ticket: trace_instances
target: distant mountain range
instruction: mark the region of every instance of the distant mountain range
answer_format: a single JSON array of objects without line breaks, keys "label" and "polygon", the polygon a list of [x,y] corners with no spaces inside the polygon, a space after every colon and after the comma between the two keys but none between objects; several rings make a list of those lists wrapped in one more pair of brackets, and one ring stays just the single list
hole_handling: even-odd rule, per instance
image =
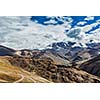
[{"label": "distant mountain range", "polygon": [[[17,50],[9,48],[4,46],[0,46],[0,62],[4,62],[3,63],[3,65],[12,65],[13,67],[16,66],[22,68],[22,69],[27,71],[26,74],[22,73],[24,72],[20,72],[21,75],[25,75],[25,78],[19,78],[18,81],[17,81],[17,77],[19,77],[16,73],[15,77],[14,77],[11,75],[6,77],[11,78],[13,77],[13,80],[9,80],[2,78],[5,77],[5,76],[0,77],[0,82],[47,82],[66,83],[74,83],[72,82],[81,83],[96,83],[100,82],[100,70],[99,66],[100,58],[99,60],[100,53],[99,55],[100,50],[99,48],[99,44],[91,44],[90,47],[87,48],[72,46],[76,43],[67,42],[69,43],[60,42],[58,43],[52,43],[54,44],[47,46],[51,48],[49,48],[41,50],[35,50],[37,49],[32,50],[28,49]],[[33,79],[31,81],[30,78],[32,75]],[[5,72],[5,70],[2,70],[2,72]],[[0,64],[0,66],[2,66],[1,63]],[[5,73],[7,74],[9,75],[9,73]],[[26,75],[28,74],[28,78]],[[18,72],[20,70],[19,68]],[[31,74],[34,73],[36,74]],[[12,72],[13,73],[13,69]],[[16,70],[16,67],[15,68]]]}]

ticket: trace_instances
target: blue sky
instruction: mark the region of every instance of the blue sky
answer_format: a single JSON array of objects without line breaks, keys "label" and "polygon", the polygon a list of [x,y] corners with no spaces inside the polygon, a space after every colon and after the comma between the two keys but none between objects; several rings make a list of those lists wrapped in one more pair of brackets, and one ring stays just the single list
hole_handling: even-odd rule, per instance
[{"label": "blue sky", "polygon": [[[86,16],[63,16],[65,17],[69,17],[74,21],[71,22],[71,26],[73,29],[76,25],[82,27],[82,26],[89,25],[96,22],[98,20],[100,20],[100,16],[93,16],[93,20],[90,19],[89,21],[89,19],[87,20],[84,19],[88,17]],[[50,25],[51,23],[47,24],[46,22],[45,24],[45,22],[50,20],[51,18],[51,17],[43,16],[32,16],[31,19],[33,21],[37,21],[37,23],[44,25]],[[63,24],[63,22],[59,20],[55,17],[51,19],[56,20],[55,21],[58,23],[54,24],[56,23],[52,23],[53,25]],[[89,31],[90,32],[86,32],[86,33],[90,33],[91,30],[92,31],[100,27],[100,24],[99,24],[95,27],[94,27],[90,30]],[[79,22],[85,22],[83,21],[87,22],[83,25],[79,24],[81,25],[77,25]],[[66,21],[67,21],[67,20],[66,19]]]}]

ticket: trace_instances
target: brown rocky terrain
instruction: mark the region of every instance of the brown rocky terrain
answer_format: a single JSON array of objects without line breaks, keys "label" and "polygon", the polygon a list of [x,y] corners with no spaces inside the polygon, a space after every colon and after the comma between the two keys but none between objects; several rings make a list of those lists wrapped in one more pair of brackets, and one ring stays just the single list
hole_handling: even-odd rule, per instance
[{"label": "brown rocky terrain", "polygon": [[26,71],[20,67],[15,66],[11,65],[11,64],[7,59],[7,57],[0,57],[0,83],[46,83],[51,82],[41,77],[35,73],[36,72],[31,73],[27,71]]},{"label": "brown rocky terrain", "polygon": [[[3,46],[1,46],[0,49],[0,55],[1,53],[0,60],[0,82],[13,82],[17,83],[22,82],[27,83],[25,82],[38,83],[46,83],[50,82],[61,83],[99,83],[100,81],[100,67],[99,69],[100,61],[100,55],[96,57],[92,58],[91,57],[87,51],[83,51],[76,54],[75,59],[76,60],[72,60],[70,54],[61,54],[63,53],[61,50],[61,52],[49,50],[42,50],[44,51],[36,50],[26,50],[28,49],[22,50],[15,50],[7,48]],[[90,60],[87,59],[89,58]],[[66,52],[65,50],[64,52]]]},{"label": "brown rocky terrain", "polygon": [[100,78],[91,74],[88,73],[79,69],[67,66],[61,65],[56,64],[51,58],[44,57],[34,58],[20,57],[14,56],[16,57],[9,57],[7,58],[12,65],[18,66],[32,73],[35,72],[36,72],[36,74],[50,81],[58,83],[70,83],[74,82],[78,83],[76,82],[81,83],[89,83],[87,82],[92,83],[92,82],[95,83],[100,82]]},{"label": "brown rocky terrain", "polygon": [[100,77],[100,55],[98,55],[98,56],[91,59],[81,64],[79,68],[80,68],[80,69],[92,74]]}]

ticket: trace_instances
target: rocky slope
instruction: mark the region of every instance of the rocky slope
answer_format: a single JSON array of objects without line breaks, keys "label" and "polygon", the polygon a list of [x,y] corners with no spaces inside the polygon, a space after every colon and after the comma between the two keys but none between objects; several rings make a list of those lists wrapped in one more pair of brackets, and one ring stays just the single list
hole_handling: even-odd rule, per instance
[{"label": "rocky slope", "polygon": [[[85,49],[83,49],[87,51],[81,51],[81,53],[79,49],[79,53],[77,50],[77,55],[73,57],[77,57],[78,59],[77,61],[76,60],[72,60],[73,56],[66,51],[66,49],[64,49],[65,51],[63,52],[63,49],[57,50],[52,49],[40,50],[30,50],[26,49],[20,50],[15,50],[5,47],[1,46],[0,51],[1,49],[1,54],[5,52],[7,52],[3,55],[1,55],[0,60],[0,82],[30,82],[32,83],[37,82],[41,83],[40,82],[48,83],[46,82],[66,83],[100,83],[99,68],[100,63],[99,65],[100,56],[96,57],[92,59],[90,56],[88,56],[86,55],[90,53]],[[90,57],[91,60],[90,60],[86,59]],[[82,59],[79,59],[80,57],[81,55]],[[13,55],[8,55],[11,54]],[[87,60],[86,62],[85,59]],[[95,65],[96,67],[93,66]],[[74,64],[76,63],[76,65]]]},{"label": "rocky slope", "polygon": [[100,78],[91,74],[88,73],[79,69],[67,66],[61,65],[57,65],[51,58],[43,57],[39,58],[41,57],[37,58],[31,58],[15,57],[12,57],[8,58],[9,62],[13,65],[16,65],[32,73],[33,71],[37,73],[40,76],[50,81],[58,83],[70,83],[74,82],[83,83],[81,82],[85,83],[84,82],[88,83],[87,82],[91,83],[91,82],[95,83],[96,82],[100,82]]},{"label": "rocky slope", "polygon": [[9,61],[8,61],[6,57],[0,57],[0,83],[43,83],[47,82],[45,83],[51,82],[37,75],[35,72],[31,73],[27,71],[26,71],[23,69],[19,67],[11,65]]},{"label": "rocky slope", "polygon": [[98,57],[94,57],[94,58],[87,61],[81,64],[79,68],[85,71],[87,71],[87,72],[97,76],[100,76],[100,55],[96,56]]}]

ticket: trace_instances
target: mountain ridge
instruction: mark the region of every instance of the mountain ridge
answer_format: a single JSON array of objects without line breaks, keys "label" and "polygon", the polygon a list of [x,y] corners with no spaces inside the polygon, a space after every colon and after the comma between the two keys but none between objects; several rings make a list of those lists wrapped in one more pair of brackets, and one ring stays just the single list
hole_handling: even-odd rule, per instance
[{"label": "mountain ridge", "polygon": [[[88,65],[87,68],[83,69],[84,68],[83,66],[88,60],[89,62],[88,56],[87,59],[82,56],[84,54],[83,50],[81,54],[80,55],[80,50],[76,56],[77,58],[78,56],[82,57],[84,58],[80,59],[73,61],[71,55],[68,56],[68,53],[67,55],[61,54],[64,52],[60,52],[57,48],[57,50],[52,49],[54,50],[49,49],[45,50],[30,50],[26,49],[22,50],[19,50],[20,51],[20,55],[17,53],[15,53],[19,51],[17,50],[14,50],[14,53],[12,49],[11,49],[4,47],[4,49],[6,48],[6,51],[4,52],[7,52],[7,49],[12,51],[9,51],[14,54],[12,55],[8,55],[0,56],[1,61],[4,61],[4,65],[6,63],[8,65],[17,66],[17,68],[20,68],[24,70],[31,75],[31,73],[34,78],[34,80],[32,81],[28,81],[28,79],[24,81],[23,81],[24,77],[19,75],[20,76],[13,74],[14,72],[13,70],[12,73],[15,77],[19,77],[13,82],[48,82],[63,83],[98,83],[100,82],[100,78],[99,77],[97,73],[97,75],[93,73],[87,71]],[[95,64],[96,59],[97,60],[99,60],[97,55],[97,57],[91,58],[92,59],[96,58],[95,59],[95,61],[93,60]],[[4,82],[8,82],[9,81],[3,80],[0,81]],[[36,77],[33,73],[35,72],[37,76]],[[40,79],[36,81],[35,80],[35,79]],[[6,61],[2,60],[5,59],[6,59]],[[38,76],[41,77],[41,78],[38,78]],[[67,49],[65,48],[64,48],[65,50]],[[86,53],[88,52],[86,51],[85,51]],[[87,56],[87,55],[88,54],[84,55]],[[42,77],[44,79],[41,79]],[[86,59],[87,61],[84,60]],[[2,74],[1,71],[0,73]],[[11,75],[10,77],[12,77]],[[12,82],[11,80],[10,82]],[[3,49],[3,46],[2,47]],[[79,63],[76,63],[77,62]]]}]

